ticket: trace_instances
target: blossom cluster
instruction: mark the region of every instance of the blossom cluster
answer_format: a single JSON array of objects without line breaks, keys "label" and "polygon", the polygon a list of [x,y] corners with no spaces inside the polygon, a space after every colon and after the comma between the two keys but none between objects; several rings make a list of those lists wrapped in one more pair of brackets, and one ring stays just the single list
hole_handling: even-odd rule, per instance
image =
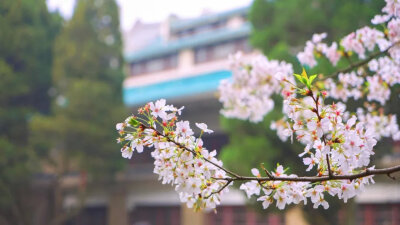
[{"label": "blossom cluster", "polygon": [[366,58],[366,51],[373,51],[377,45],[381,51],[382,51],[390,46],[390,42],[385,37],[384,33],[374,28],[364,27],[356,31],[351,33],[346,36],[341,40],[341,44],[346,52],[355,52],[361,60]]},{"label": "blossom cluster", "polygon": [[[151,154],[154,159],[154,171],[159,177],[163,184],[172,184],[179,193],[181,201],[186,203],[188,207],[198,209],[214,209],[220,202],[221,195],[229,190],[228,186],[232,184],[232,178],[221,162],[216,157],[216,151],[209,152],[203,145],[201,137],[204,133],[213,133],[204,123],[195,123],[200,130],[200,137],[196,139],[188,121],[177,121],[183,108],[178,109],[171,105],[166,105],[166,100],[162,99],[154,103],[150,102],[138,110],[138,116],[131,115],[123,122],[116,125],[119,135],[118,142],[122,144],[121,152],[123,157],[130,159],[135,151],[139,153],[143,152],[145,148],[153,148]],[[295,136],[298,140],[306,145],[304,152],[300,154],[308,171],[315,168],[317,172],[316,177],[335,175],[351,175],[359,172],[369,164],[370,157],[373,153],[372,149],[376,142],[372,130],[365,130],[363,122],[357,122],[355,115],[345,121],[346,113],[342,104],[323,105],[323,94],[314,94],[308,87],[303,89],[297,88],[297,92],[306,97],[296,98],[295,91],[288,91],[285,95],[285,111],[289,119],[284,136]],[[277,169],[271,173],[274,179],[261,181],[254,180],[244,183],[240,187],[250,197],[254,195],[258,196],[257,200],[262,202],[264,209],[276,200],[276,206],[281,209],[290,204],[307,203],[309,198],[315,207],[322,205],[325,209],[329,206],[324,197],[327,194],[337,196],[345,201],[363,190],[365,184],[373,182],[372,177],[367,177],[350,180],[330,180],[318,182],[298,182],[279,180],[279,178],[296,178],[296,175],[287,175],[283,166],[278,165]],[[262,177],[256,168],[251,171],[255,177]]]},{"label": "blossom cluster", "polygon": [[237,118],[245,120],[248,119],[253,122],[258,122],[262,120],[264,116],[274,108],[274,102],[271,98],[272,95],[279,93],[286,87],[286,83],[281,81],[285,79],[289,80],[293,80],[293,72],[292,65],[285,62],[281,62],[274,60],[269,60],[263,56],[254,57],[248,62],[244,61],[241,53],[237,53],[236,55],[230,56],[232,74],[232,80],[223,80],[219,86],[220,96],[219,100],[223,103],[223,108],[221,112],[224,116]]},{"label": "blossom cluster", "polygon": [[325,89],[327,90],[329,97],[343,101],[347,101],[350,98],[357,100],[361,98],[363,94],[362,90],[364,82],[365,82],[363,78],[360,76],[354,71],[353,71],[349,73],[340,73],[337,78],[341,81],[340,83],[336,83],[332,78],[328,78],[324,83],[325,85]]},{"label": "blossom cluster", "polygon": [[[284,99],[284,111],[288,119],[286,123],[274,123],[274,127],[280,130],[280,135],[287,139],[288,135],[295,138],[306,146],[303,153],[299,155],[302,159],[307,171],[316,170],[317,176],[349,175],[358,173],[370,164],[370,156],[374,154],[373,148],[377,142],[373,128],[366,129],[365,123],[359,121],[355,115],[349,118],[343,104],[336,104],[324,105],[323,99],[325,94],[316,93],[311,89],[307,87],[303,89],[296,88],[302,97],[297,98],[294,91]],[[275,200],[276,206],[281,209],[290,203],[298,204],[301,200],[306,204],[309,197],[315,208],[321,205],[326,209],[328,205],[324,198],[324,194],[336,195],[345,201],[363,190],[364,185],[372,181],[372,177],[351,180],[337,180],[312,183],[307,182],[270,181],[263,183],[253,181],[242,184],[241,189],[245,190],[249,196],[254,195],[260,196],[260,189],[265,193],[257,199],[263,202],[264,209]],[[274,176],[297,177],[294,175],[284,175],[282,166],[278,166]],[[258,176],[258,170],[253,169],[253,175]]]},{"label": "blossom cluster", "polygon": [[[340,43],[340,49],[334,41],[329,48],[327,44],[320,42],[328,35],[324,34],[315,34],[311,41],[307,41],[304,51],[297,54],[299,62],[310,67],[315,67],[318,63],[316,58],[324,54],[334,67],[340,59],[343,54],[352,66],[353,64],[351,57],[354,53],[361,59],[366,59],[368,52],[373,52],[377,46],[379,52],[384,52],[388,50],[388,56],[382,56],[370,60],[368,64],[368,69],[360,68],[356,71],[352,71],[348,73],[340,73],[336,79],[341,82],[338,85],[334,79],[330,78],[325,81],[326,88],[330,93],[330,97],[346,101],[350,96],[357,100],[365,95],[365,89],[369,90],[366,96],[368,101],[376,101],[384,105],[390,96],[390,87],[399,83],[400,63],[400,47],[398,47],[400,39],[400,19],[396,17],[388,22],[388,35],[378,29],[367,27],[362,28],[345,36]],[[373,22],[377,22],[378,19],[374,18]]]},{"label": "blossom cluster", "polygon": [[[302,201],[307,205],[307,197],[303,191],[310,187],[309,182],[296,182],[274,181],[259,182],[255,181],[252,181],[244,183],[240,186],[240,189],[246,192],[248,199],[252,196],[261,196],[256,199],[262,202],[263,208],[265,209],[276,200],[276,206],[280,209],[284,209],[286,205],[292,204],[298,204]],[[282,165],[278,165],[276,171],[271,173],[274,177],[298,177],[293,175],[286,175]],[[255,177],[261,177],[259,170],[254,167],[251,171]]]},{"label": "blossom cluster", "polygon": [[[400,16],[399,12],[400,1],[386,0],[386,5],[382,10],[383,14],[375,16],[371,22],[380,27],[374,28],[366,26],[348,34],[337,43],[328,44],[323,42],[327,37],[327,33],[314,34],[311,40],[307,41],[304,50],[298,53],[297,57],[300,63],[311,68],[317,66],[320,58],[326,58],[333,66],[348,64],[348,67],[338,69],[339,73],[326,75],[321,74],[322,78],[319,82],[319,86],[326,91],[328,97],[336,101],[347,102],[350,98],[362,102],[376,102],[382,105],[386,104],[392,95],[391,88],[400,83]],[[256,58],[249,62],[236,55],[231,57],[233,76],[232,80],[226,80],[220,83],[220,100],[223,104],[222,114],[227,117],[233,117],[241,119],[248,119],[253,122],[260,122],[265,115],[273,109],[274,105],[272,94],[280,94],[284,96],[289,93],[290,86],[286,80],[295,85],[290,64],[284,62],[270,61],[266,58],[261,56]],[[390,133],[389,137],[394,137],[399,129],[396,121],[391,116],[380,113],[380,119],[375,118],[371,121],[379,121],[383,124],[390,124],[390,132],[383,126],[374,126],[376,133]],[[283,140],[287,139],[285,134],[286,121],[275,121],[270,127],[277,130],[278,134]],[[372,118],[369,112],[365,110],[365,118]],[[375,128],[381,128],[387,131],[380,131]],[[366,126],[373,125],[370,121]]]},{"label": "blossom cluster", "polygon": [[[382,9],[383,15],[378,15],[371,20],[373,24],[384,24],[384,31],[366,26],[347,35],[338,43],[334,42],[329,45],[322,41],[327,37],[327,33],[314,34],[311,40],[307,41],[304,50],[296,55],[301,64],[312,68],[318,65],[318,58],[325,57],[335,67],[339,61],[346,60],[351,68],[333,77],[327,77],[323,83],[331,98],[338,100],[345,101],[351,98],[378,102],[383,105],[387,102],[391,94],[390,87],[400,83],[400,19],[398,11],[400,2],[391,0],[386,0],[386,6]],[[281,82],[284,78],[293,82],[292,65],[282,61],[269,60],[262,55],[249,60],[244,60],[239,53],[230,57],[233,74],[232,79],[222,81],[219,88],[220,94],[220,100],[223,104],[222,114],[227,117],[232,117],[242,119],[247,119],[253,122],[260,122],[265,115],[273,109],[274,103],[271,97],[274,94],[284,93],[281,90],[286,88],[286,82]],[[366,62],[358,64],[354,63],[355,59],[366,60]],[[370,54],[375,54],[372,58],[368,58]],[[368,67],[362,67],[365,63]],[[388,53],[386,54],[376,54],[377,53]]]},{"label": "blossom cluster", "polygon": [[[326,158],[330,158],[331,170],[337,174],[352,174],[354,169],[364,167],[369,165],[371,155],[374,154],[373,148],[376,143],[375,135],[372,128],[366,128],[364,123],[357,122],[357,118],[354,114],[345,122],[345,108],[343,104],[333,104],[324,106],[322,95],[315,95],[309,90],[308,96],[301,99],[291,96],[284,100],[285,109],[284,111],[289,120],[291,132],[288,132],[289,135],[295,135],[297,140],[305,145],[305,151],[299,156],[308,156],[303,161],[308,167],[307,171],[316,166],[319,173],[326,173],[328,168]],[[310,149],[316,150],[312,153]]]},{"label": "blossom cluster", "polygon": [[314,34],[312,38],[312,40],[306,42],[306,45],[303,52],[298,53],[297,57],[300,63],[304,65],[307,65],[312,68],[313,67],[317,65],[317,61],[315,57],[316,55],[320,56],[321,55],[325,55],[330,61],[333,65],[336,65],[339,60],[340,60],[341,56],[340,52],[338,50],[338,46],[336,42],[333,42],[330,47],[326,44],[321,41],[326,38],[328,34],[324,33],[320,33],[322,34]]},{"label": "blossom cluster", "polygon": [[364,123],[368,127],[372,129],[376,140],[380,140],[384,137],[388,138],[389,137],[396,141],[400,141],[400,132],[396,116],[394,115],[386,115],[381,112],[374,110],[373,107],[367,107],[366,111],[362,108],[358,108],[357,113],[358,120]]},{"label": "blossom cluster", "polygon": [[314,34],[312,41],[308,41],[304,50],[297,55],[299,62],[312,68],[318,64],[316,58],[322,54],[335,66],[340,59],[340,55],[344,55],[349,62],[350,66],[354,65],[352,61],[352,55],[356,55],[359,59],[366,60],[368,51],[370,53],[377,49],[378,52],[388,52],[388,54],[379,54],[367,60],[368,68],[354,66],[357,71],[351,71],[345,74],[339,74],[337,79],[340,83],[330,78],[325,81],[326,88],[330,93],[330,97],[346,101],[350,96],[357,100],[365,95],[368,101],[376,101],[383,105],[390,98],[390,87],[400,83],[400,20],[398,12],[400,2],[386,1],[388,3],[383,10],[386,15],[377,15],[371,22],[375,24],[387,23],[385,30],[381,31],[375,28],[364,27],[353,32],[347,35],[341,40],[339,49],[334,41],[329,49],[327,44],[321,42],[322,39],[326,38],[327,34]]},{"label": "blossom cluster", "polygon": [[[329,196],[336,196],[340,199],[344,199],[344,202],[362,192],[365,186],[374,181],[370,178],[365,178],[365,177],[350,181],[346,180],[345,181],[335,180],[325,181],[312,183],[308,182],[278,181],[263,181],[259,182],[255,181],[246,182],[241,185],[240,189],[246,192],[248,198],[253,196],[257,196],[257,201],[261,202],[264,209],[275,203],[277,208],[284,209],[286,205],[303,203],[307,204],[309,199],[315,208],[321,206],[325,209],[329,208],[329,204],[324,197]],[[277,178],[297,178],[297,176],[292,174],[290,175],[285,174],[285,170],[282,165],[278,165],[275,171],[270,174]],[[253,167],[252,172],[254,176],[259,177],[261,176],[259,170]]]},{"label": "blossom cluster", "polygon": [[384,8],[382,9],[383,15],[377,15],[373,18],[371,22],[374,24],[382,24],[387,23],[387,30],[388,36],[387,34],[389,41],[393,44],[395,44],[398,43],[389,50],[390,57],[396,62],[400,62],[400,47],[398,44],[400,40],[400,2],[397,0],[385,0],[386,4]]},{"label": "blossom cluster", "polygon": [[194,131],[191,129],[189,121],[177,121],[177,116],[179,116],[183,108],[178,109],[171,105],[166,105],[165,98],[154,102],[150,102],[138,110],[138,116],[131,115],[124,122],[116,124],[116,128],[120,135],[118,142],[123,144],[121,151],[123,157],[130,159],[135,151],[138,153],[142,153],[145,147],[153,148],[151,155],[154,159],[154,173],[158,174],[163,184],[173,184],[182,202],[186,202],[187,206],[196,210],[203,209],[214,209],[220,202],[220,196],[229,190],[226,186],[228,181],[215,179],[220,178],[224,178],[228,176],[222,168],[222,162],[216,158],[216,151],[209,151],[204,147],[201,137],[202,133],[212,133],[213,131],[207,128],[207,125],[203,123],[196,123],[196,126],[201,130],[201,134],[199,138],[194,137]]}]

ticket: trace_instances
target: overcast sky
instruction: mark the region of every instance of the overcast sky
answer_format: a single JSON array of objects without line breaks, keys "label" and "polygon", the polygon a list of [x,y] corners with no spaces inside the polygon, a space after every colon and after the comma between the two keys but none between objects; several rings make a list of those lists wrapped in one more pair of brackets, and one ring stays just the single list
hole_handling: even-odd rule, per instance
[{"label": "overcast sky", "polygon": [[[251,3],[251,0],[117,0],[120,7],[121,17],[121,25],[124,30],[129,29],[134,23],[138,19],[144,22],[156,22],[164,20],[168,15],[173,14],[186,18],[199,16],[205,9],[214,12],[222,11],[248,5]],[[70,18],[73,12],[74,4],[75,0],[46,0],[50,10],[56,10],[58,9],[65,18]]]}]

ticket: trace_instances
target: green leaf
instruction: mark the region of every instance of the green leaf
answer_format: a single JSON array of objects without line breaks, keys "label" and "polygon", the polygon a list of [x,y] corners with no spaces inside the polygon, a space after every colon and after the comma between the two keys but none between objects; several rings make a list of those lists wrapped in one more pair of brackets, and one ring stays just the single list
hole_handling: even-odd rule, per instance
[{"label": "green leaf", "polygon": [[288,167],[284,169],[284,173],[288,172],[290,169],[289,167]]},{"label": "green leaf", "polygon": [[307,79],[308,79],[308,76],[304,67],[303,67],[301,76]]},{"label": "green leaf", "polygon": [[314,79],[315,79],[316,75],[311,76],[309,80],[309,78],[305,69],[303,68],[301,75],[299,74],[294,74],[294,75],[298,80],[309,88],[311,88],[311,84]]},{"label": "green leaf", "polygon": [[294,75],[302,84],[306,85],[307,83],[307,79],[306,79],[300,75],[298,74],[294,74]]},{"label": "green leaf", "polygon": [[132,117],[129,121],[128,123],[132,126],[135,127],[139,126],[140,124],[137,120]]},{"label": "green leaf", "polygon": [[294,74],[294,75],[297,79],[298,80],[301,82],[302,82],[302,78],[301,75],[297,74]]},{"label": "green leaf", "polygon": [[317,77],[316,73],[315,75],[310,76],[309,81],[310,86],[311,85],[316,77]]}]

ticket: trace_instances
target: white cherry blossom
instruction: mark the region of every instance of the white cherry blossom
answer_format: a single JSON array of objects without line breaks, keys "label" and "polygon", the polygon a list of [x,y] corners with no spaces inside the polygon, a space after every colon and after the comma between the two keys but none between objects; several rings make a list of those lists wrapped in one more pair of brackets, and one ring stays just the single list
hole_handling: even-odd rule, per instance
[{"label": "white cherry blossom", "polygon": [[207,133],[213,133],[213,130],[208,129],[207,125],[204,123],[196,123],[196,126],[204,132]]}]

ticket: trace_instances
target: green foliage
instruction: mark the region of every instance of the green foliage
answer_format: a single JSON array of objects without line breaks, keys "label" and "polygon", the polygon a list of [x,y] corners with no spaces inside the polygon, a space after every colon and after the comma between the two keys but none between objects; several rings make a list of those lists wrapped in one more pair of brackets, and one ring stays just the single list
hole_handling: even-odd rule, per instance
[{"label": "green foliage", "polygon": [[[32,107],[35,110],[39,110],[43,112],[48,111],[49,103],[49,99],[47,93],[51,83],[51,79],[52,49],[53,41],[60,28],[61,18],[58,14],[49,14],[44,0],[35,1],[29,0],[4,0],[0,6],[0,43],[0,63],[3,89],[1,91],[2,103],[17,107],[24,106]],[[8,102],[4,102],[3,96],[7,96]],[[8,77],[7,82],[3,82],[4,77]]]},{"label": "green foliage", "polygon": [[31,124],[32,134],[31,143],[35,149],[45,155],[53,151],[58,156],[48,159],[54,166],[65,172],[81,170],[89,171],[92,177],[102,179],[110,178],[113,173],[121,168],[123,164],[115,140],[116,136],[115,125],[125,113],[121,97],[121,90],[123,75],[122,43],[119,27],[118,7],[114,1],[79,0],[72,18],[67,24],[56,41],[53,72],[53,79],[56,95],[52,110],[52,114],[48,116],[35,116]]},{"label": "green foliage", "polygon": [[35,155],[28,146],[29,129],[28,124],[33,113],[37,112],[48,113],[50,105],[48,93],[51,83],[52,51],[54,40],[60,29],[62,20],[58,14],[52,14],[48,12],[45,0],[2,0],[0,6],[0,135],[0,223],[21,224],[30,213],[21,214],[21,212],[28,209],[28,202],[23,193],[28,193],[32,174],[37,171],[35,165]]},{"label": "green foliage", "polygon": [[[54,171],[63,173],[73,170],[86,170],[106,177],[122,167],[122,160],[115,144],[115,124],[125,113],[121,98],[122,69],[123,63],[121,52],[122,44],[119,26],[118,7],[114,1],[81,0],[77,2],[76,11],[71,21],[67,22],[59,36],[63,21],[59,15],[48,12],[45,0],[3,0],[0,5],[0,159],[0,224],[27,224],[31,221],[32,205],[26,193],[30,193],[32,175],[42,171],[40,165],[46,165],[47,169],[54,167]],[[55,98],[52,105],[49,93]]]},{"label": "green foliage", "polygon": [[[10,142],[11,140],[4,138],[0,138],[0,194],[0,223],[4,220],[11,224],[18,224],[17,221],[25,221],[30,215],[31,209],[29,204],[29,200],[25,198],[30,189],[30,182],[32,166],[32,154],[28,148],[21,148]],[[21,213],[21,211],[25,211],[25,213]]]},{"label": "green foliage", "polygon": [[[22,182],[24,182],[28,179],[30,174],[28,170],[29,161],[30,157],[29,151],[26,149],[20,149],[8,140],[5,138],[0,138],[0,144],[1,148],[0,155],[0,171],[7,171],[6,173],[4,172],[1,175],[0,186],[12,185],[16,185]],[[22,179],[15,179],[20,178]]]},{"label": "green foliage", "polygon": [[[250,11],[249,18],[254,28],[250,40],[252,45],[260,50],[269,57],[287,61],[296,64],[295,53],[304,47],[305,41],[311,39],[312,34],[326,32],[328,33],[328,40],[332,41],[337,40],[346,34],[351,32],[356,29],[369,24],[373,16],[380,13],[380,10],[384,4],[384,1],[357,0],[339,0],[335,1],[315,0],[287,0],[283,1],[269,0],[254,0]],[[301,70],[298,66],[295,70]]]},{"label": "green foliage", "polygon": [[79,0],[77,3],[73,17],[68,23],[62,33],[57,39],[57,43],[55,47],[55,57],[53,74],[53,78],[59,92],[62,93],[67,89],[69,84],[75,79],[82,79],[97,80],[105,82],[113,88],[116,99],[120,100],[120,95],[121,85],[123,77],[122,68],[123,61],[122,56],[122,41],[119,29],[119,24],[118,7],[114,1]]},{"label": "green foliage", "polygon": [[282,116],[278,109],[282,106],[276,106],[274,111],[266,116],[262,122],[257,124],[234,119],[228,119],[221,117],[222,128],[227,132],[230,139],[229,144],[223,148],[220,156],[223,161],[225,166],[240,174],[244,174],[251,175],[250,170],[255,167],[261,170],[260,165],[262,162],[267,170],[274,170],[278,162],[282,164],[286,167],[290,167],[291,171],[296,171],[303,170],[304,165],[300,165],[294,161],[298,159],[297,155],[302,152],[302,148],[298,143],[284,142],[280,140],[274,131],[269,128],[272,121],[280,119]]}]

